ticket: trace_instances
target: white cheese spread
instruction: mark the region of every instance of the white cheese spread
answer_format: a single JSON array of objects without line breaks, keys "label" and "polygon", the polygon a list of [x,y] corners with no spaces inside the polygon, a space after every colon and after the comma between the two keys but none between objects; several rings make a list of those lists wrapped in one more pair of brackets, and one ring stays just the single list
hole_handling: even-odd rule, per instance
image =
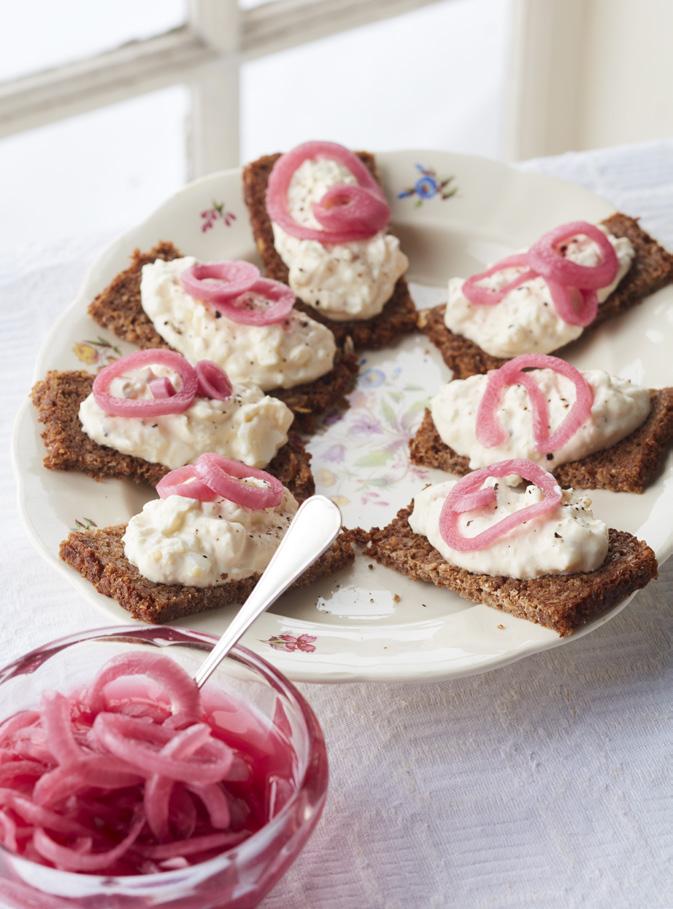
[{"label": "white cheese spread", "polygon": [[313,381],[332,370],[336,349],[334,337],[328,328],[300,312],[293,311],[285,322],[264,326],[256,326],[237,323],[220,315],[208,306],[190,296],[183,288],[180,281],[181,273],[196,262],[192,256],[169,261],[159,260],[143,266],[141,284],[141,303],[155,329],[170,346],[181,353],[192,363],[205,359],[211,360],[225,370],[232,381],[249,381],[263,389],[286,388]]},{"label": "white cheese spread", "polygon": [[[192,461],[205,452],[213,452],[255,467],[265,467],[286,442],[293,415],[289,408],[277,398],[267,396],[255,385],[237,384],[229,398],[222,401],[198,396],[184,413],[141,418],[109,415],[100,408],[91,393],[80,405],[79,416],[83,431],[94,441],[123,453],[174,469]],[[131,399],[152,399],[148,384],[155,377],[171,375],[171,370],[161,366],[134,370],[127,376],[112,380],[110,394]]]},{"label": "white cheese spread", "polygon": [[[335,321],[368,319],[380,313],[392,294],[397,279],[408,269],[408,258],[400,251],[398,238],[382,231],[365,240],[339,244],[329,244],[293,237],[273,222],[275,248],[289,269],[289,285],[300,299]],[[291,180],[288,195],[288,211],[298,224],[312,228],[320,228],[312,207],[335,184],[356,184],[356,179],[348,169],[333,159],[318,158],[305,161],[296,170]]]},{"label": "white cheese spread", "polygon": [[[472,551],[459,551],[449,547],[440,533],[439,520],[443,504],[455,481],[448,481],[426,488],[416,496],[409,523],[413,531],[426,537],[448,563],[475,573],[526,579],[548,575],[594,571],[603,563],[608,551],[608,527],[593,516],[590,499],[576,496],[571,490],[564,491],[562,501],[552,513],[526,522],[500,538],[488,548]],[[491,477],[483,486],[495,487],[497,500],[496,509],[466,513],[460,516],[458,526],[465,536],[475,536],[509,515],[542,500],[542,491],[534,485],[513,486]]]},{"label": "white cheese spread", "polygon": [[[550,471],[566,462],[580,459],[592,453],[612,446],[630,434],[646,420],[651,408],[650,391],[601,370],[583,371],[583,376],[593,388],[594,396],[591,412],[587,420],[562,447],[553,452],[538,452],[533,432],[533,407],[523,385],[513,385],[504,389],[495,415],[508,436],[504,444],[489,448],[480,443],[476,434],[476,415],[488,382],[489,375],[476,375],[464,380],[454,380],[442,386],[431,402],[430,408],[434,424],[443,442],[460,455],[468,457],[470,468],[475,469],[508,458],[524,458],[537,462]],[[547,400],[552,432],[565,419],[575,398],[575,389],[571,380],[547,368],[531,371],[532,375]]]},{"label": "white cheese spread", "polygon": [[[468,338],[492,356],[511,358],[524,353],[549,353],[576,339],[582,334],[583,328],[564,321],[554,307],[548,287],[543,278],[536,277],[512,290],[496,305],[477,305],[470,303],[463,294],[464,279],[452,278],[449,282],[448,301],[445,312],[445,324],[453,332]],[[620,270],[612,284],[597,291],[599,305],[611,294],[629,269],[635,252],[628,238],[617,238],[605,231],[617,255]],[[566,257],[577,264],[594,267],[600,260],[600,252],[596,243],[585,236],[569,240],[565,250]],[[498,290],[525,270],[524,266],[505,269],[480,282],[486,287]]]},{"label": "white cheese spread", "polygon": [[[287,489],[278,507],[259,510],[246,509],[226,499],[204,502],[176,495],[148,502],[141,512],[129,521],[123,539],[125,555],[144,577],[156,583],[201,587],[208,587],[242,579],[261,573],[269,562],[298,507],[297,502]],[[259,485],[260,481],[250,478],[249,483]]]}]

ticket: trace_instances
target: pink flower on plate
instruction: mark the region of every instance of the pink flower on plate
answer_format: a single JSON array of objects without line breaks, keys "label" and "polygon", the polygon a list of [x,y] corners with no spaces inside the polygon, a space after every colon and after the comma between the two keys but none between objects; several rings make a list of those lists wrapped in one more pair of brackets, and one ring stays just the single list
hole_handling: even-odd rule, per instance
[{"label": "pink flower on plate", "polygon": [[235,213],[227,210],[224,202],[213,201],[211,208],[200,211],[201,225],[201,231],[205,233],[214,227],[217,222],[221,220],[225,227],[229,227],[236,219]]},{"label": "pink flower on plate", "polygon": [[300,651],[308,653],[314,652],[316,649],[313,642],[317,640],[316,635],[304,634],[298,636],[285,633],[280,635],[273,636],[264,642],[275,649],[290,652]]}]

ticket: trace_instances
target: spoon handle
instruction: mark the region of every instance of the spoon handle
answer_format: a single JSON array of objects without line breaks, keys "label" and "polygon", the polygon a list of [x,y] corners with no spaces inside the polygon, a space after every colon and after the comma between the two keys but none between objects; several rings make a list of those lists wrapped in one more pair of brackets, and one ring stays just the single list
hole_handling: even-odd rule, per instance
[{"label": "spoon handle", "polygon": [[257,618],[273,604],[279,596],[319,558],[332,542],[341,528],[341,514],[337,506],[329,499],[321,495],[313,495],[301,505],[271,560],[251,593],[215,646],[193,677],[200,689],[222,660]]}]

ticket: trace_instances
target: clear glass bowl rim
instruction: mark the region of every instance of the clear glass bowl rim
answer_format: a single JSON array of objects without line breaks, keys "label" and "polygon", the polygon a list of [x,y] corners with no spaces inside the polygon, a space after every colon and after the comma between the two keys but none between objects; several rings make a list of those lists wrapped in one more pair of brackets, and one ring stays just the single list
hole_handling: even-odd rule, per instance
[{"label": "clear glass bowl rim", "polygon": [[[298,689],[272,664],[248,648],[236,644],[225,659],[233,659],[264,678],[265,682],[281,687],[282,691],[298,708],[308,735],[308,752],[305,769],[293,795],[273,819],[242,843],[205,861],[186,868],[152,874],[116,876],[98,875],[67,871],[40,865],[13,853],[0,844],[0,853],[6,854],[14,863],[27,868],[40,867],[43,872],[52,873],[60,879],[86,880],[91,883],[104,882],[108,886],[113,883],[132,888],[182,881],[191,870],[200,874],[215,873],[232,860],[242,864],[253,857],[271,832],[277,830],[303,793],[314,781],[320,785],[321,795],[326,793],[328,782],[328,763],[323,732],[315,713]],[[54,639],[27,652],[0,668],[0,688],[11,672],[25,662],[41,654],[47,655],[50,650],[60,650],[79,643],[110,637],[142,638],[159,631],[169,642],[171,633],[175,635],[175,643],[188,644],[192,642],[214,646],[219,637],[202,632],[165,625],[143,625],[135,624],[99,627]]]}]

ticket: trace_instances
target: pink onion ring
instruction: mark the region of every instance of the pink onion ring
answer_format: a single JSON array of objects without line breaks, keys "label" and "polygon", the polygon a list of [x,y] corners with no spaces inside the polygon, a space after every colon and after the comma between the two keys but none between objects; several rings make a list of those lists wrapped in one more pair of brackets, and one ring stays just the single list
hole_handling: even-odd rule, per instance
[{"label": "pink onion ring", "polygon": [[[550,278],[544,278],[549,288],[553,304],[560,317],[568,324],[584,327],[592,323],[598,313],[598,299],[595,290],[579,289],[563,285]],[[579,296],[579,305],[576,304]]]},{"label": "pink onion ring", "polygon": [[198,389],[197,393],[201,396],[216,400],[226,400],[231,397],[233,390],[233,386],[227,375],[218,365],[211,361],[207,360],[200,360],[195,367],[198,379]]},{"label": "pink onion ring", "polygon": [[[263,326],[275,324],[285,321],[290,314],[295,303],[295,296],[292,290],[283,283],[261,277],[249,290],[235,299],[230,301],[214,304],[214,308],[225,317],[240,324]],[[257,306],[257,298],[262,298],[263,303],[269,305]]]},{"label": "pink onion ring", "polygon": [[[256,510],[275,507],[280,504],[285,489],[280,481],[267,472],[212,453],[207,453],[200,456],[194,464],[197,474],[209,488],[220,496],[244,507]],[[266,487],[250,486],[241,481],[248,478],[255,478],[264,481]]]},{"label": "pink onion ring", "polygon": [[[176,781],[156,773],[147,780],[144,793],[144,808],[149,827],[158,839],[167,838],[169,831],[170,797]],[[196,724],[176,734],[161,750],[161,755],[168,758],[189,758],[210,736],[210,731],[208,727]],[[224,828],[229,825],[229,815]],[[206,728],[205,739],[203,732]],[[215,784],[210,784],[215,788]]]},{"label": "pink onion ring", "polygon": [[145,818],[141,815],[134,822],[125,838],[117,845],[108,851],[99,853],[79,852],[75,849],[61,845],[51,838],[42,828],[38,828],[33,835],[33,844],[36,850],[46,859],[65,871],[96,872],[110,867],[125,854],[138,837],[145,823]]},{"label": "pink onion ring", "polygon": [[[596,226],[584,221],[578,221],[560,226],[544,235],[525,253],[512,255],[496,263],[483,272],[472,276],[464,281],[462,290],[465,297],[472,305],[497,305],[509,293],[524,283],[539,277],[546,281],[554,307],[558,314],[567,324],[585,327],[593,322],[598,312],[598,298],[595,290],[611,285],[618,272],[619,263],[613,247],[605,234]],[[557,247],[567,240],[580,235],[586,235],[599,246],[602,259],[599,265],[590,267],[573,262],[558,251]],[[481,283],[485,279],[505,269],[519,267],[527,269],[497,290],[491,289]]]},{"label": "pink onion ring", "polygon": [[[206,783],[214,783],[225,779],[233,760],[233,751],[224,744],[210,737],[209,727],[204,724],[200,725],[198,731],[202,737],[198,745],[209,742],[211,755],[211,760],[197,759],[198,751],[189,759],[174,757],[146,742],[140,737],[134,738],[135,732],[139,731],[139,721],[117,714],[101,713],[96,716],[93,728],[98,741],[112,754],[125,761],[138,771],[149,774],[159,774],[174,781],[189,783],[196,778]],[[189,732],[196,731],[193,725]]]},{"label": "pink onion ring", "polygon": [[203,482],[192,465],[187,465],[169,472],[162,478],[155,487],[160,498],[167,498],[172,495],[176,495],[201,501],[213,501],[219,496]]},{"label": "pink onion ring", "polygon": [[260,277],[259,269],[251,263],[240,260],[233,260],[211,263],[197,263],[183,271],[180,277],[181,283],[185,291],[194,298],[203,302],[214,304],[225,303],[231,300],[250,289]]},{"label": "pink onion ring", "polygon": [[[618,258],[612,245],[604,232],[595,225],[585,221],[576,221],[561,225],[543,235],[528,251],[528,258],[531,267],[542,276],[567,286],[583,289],[594,290],[608,286],[614,281],[619,269]],[[585,266],[574,262],[559,252],[559,247],[576,236],[586,236],[598,245],[602,258],[597,266]]]},{"label": "pink onion ring", "polygon": [[160,655],[150,655],[142,653],[124,653],[110,660],[96,678],[89,691],[89,703],[92,711],[99,713],[106,708],[105,690],[108,684],[116,679],[134,676],[149,676],[159,681],[164,685],[168,701],[179,722],[190,723],[196,722],[199,712],[199,691],[195,688],[193,680],[179,664]]},{"label": "pink onion ring", "polygon": [[[337,143],[313,141],[304,143],[283,155],[276,161],[269,177],[266,196],[266,205],[269,217],[287,233],[297,238],[316,241],[325,244],[341,244],[369,238],[386,227],[390,217],[390,210],[380,186],[364,163],[349,150]],[[294,172],[307,160],[321,158],[334,159],[348,169],[357,181],[357,185],[339,184],[332,187],[314,207],[314,214],[323,229],[309,228],[299,224],[290,214],[288,208],[288,193]]]},{"label": "pink onion ring", "polygon": [[[506,295],[520,285],[536,277],[535,273],[530,269],[526,253],[521,253],[510,256],[498,262],[482,272],[468,278],[463,284],[462,292],[468,301],[475,305],[495,305],[501,302]],[[506,269],[522,266],[525,270],[497,290],[484,286],[481,282],[485,279]]]},{"label": "pink onion ring", "polygon": [[[555,510],[561,501],[562,492],[554,477],[538,465],[526,459],[512,459],[499,462],[488,467],[475,471],[460,479],[450,491],[442,507],[439,522],[441,536],[450,548],[462,552],[482,550],[491,546],[500,538],[524,523],[544,516]],[[460,516],[466,512],[461,505],[467,496],[472,496],[482,491],[481,487],[484,481],[491,477],[502,477],[510,475],[517,475],[537,485],[544,494],[543,500],[510,515],[473,537],[465,537],[458,525]]]},{"label": "pink onion ring", "polygon": [[[560,358],[538,354],[524,354],[509,361],[500,368],[489,373],[485,391],[478,407],[476,418],[476,437],[486,447],[495,447],[506,443],[507,434],[497,418],[497,411],[504,389],[511,385],[523,384],[527,391],[533,408],[533,430],[538,452],[546,454],[560,449],[590,417],[594,394],[593,389],[579,370]],[[575,401],[564,419],[554,431],[550,430],[547,402],[532,374],[523,370],[547,368],[569,379],[575,386]]]},{"label": "pink onion ring", "polygon": [[171,381],[166,377],[160,377],[152,380],[148,383],[148,387],[154,399],[159,399],[171,397],[176,394],[176,390]]},{"label": "pink onion ring", "polygon": [[[150,417],[185,412],[191,405],[197,392],[198,382],[197,375],[193,367],[178,353],[164,349],[147,349],[122,357],[103,369],[96,376],[93,383],[93,395],[98,406],[106,413],[113,416],[134,417]],[[182,388],[172,396],[153,400],[120,398],[110,394],[108,390],[113,380],[132,370],[157,364],[165,366],[176,372],[182,381]]]}]

